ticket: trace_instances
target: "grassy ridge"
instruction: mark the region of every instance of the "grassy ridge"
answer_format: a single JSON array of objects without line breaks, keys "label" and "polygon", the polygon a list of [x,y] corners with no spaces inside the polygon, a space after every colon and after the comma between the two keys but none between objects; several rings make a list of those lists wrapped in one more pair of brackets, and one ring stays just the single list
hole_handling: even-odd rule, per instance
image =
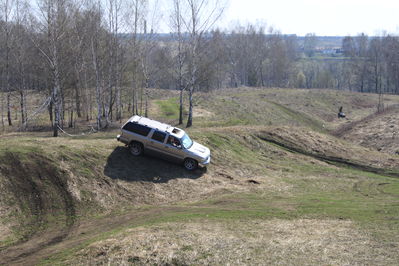
[{"label": "grassy ridge", "polygon": [[[151,228],[161,225],[173,223],[195,224],[205,221],[216,223],[233,223],[257,220],[266,221],[275,219],[296,221],[305,219],[320,220],[353,221],[359,230],[364,230],[374,235],[374,240],[380,245],[394,241],[399,234],[398,207],[399,180],[346,167],[341,168],[318,161],[305,155],[291,152],[260,139],[254,134],[243,133],[241,129],[232,128],[206,131],[191,131],[193,138],[213,147],[214,166],[209,167],[208,172],[209,176],[217,176],[221,172],[226,175],[225,179],[241,187],[245,187],[245,192],[229,190],[221,194],[216,194],[210,198],[187,203],[170,204],[159,209],[156,205],[149,208],[154,212],[148,214],[149,209],[133,211],[142,218],[135,219],[115,230],[98,235],[87,241],[77,248],[71,248],[43,262],[49,264],[62,262],[69,263],[78,260],[86,261],[85,256],[89,256],[87,252],[91,252],[89,246],[101,245],[102,242],[128,235],[133,228]],[[249,183],[248,180],[256,180],[259,185]],[[213,181],[220,182],[220,178]],[[113,254],[110,250],[109,257]]]},{"label": "grassy ridge", "polygon": [[[263,262],[292,264],[299,261],[303,264],[388,264],[399,259],[395,247],[399,234],[399,179],[383,175],[389,172],[397,173],[397,157],[380,153],[342,141],[326,134],[327,130],[337,127],[342,121],[335,121],[335,109],[342,103],[357,103],[357,109],[351,109],[354,118],[365,116],[372,110],[375,99],[358,94],[349,98],[341,97],[330,91],[258,90],[241,89],[231,92],[221,91],[214,95],[205,94],[196,99],[197,114],[195,126],[187,131],[193,139],[211,148],[212,162],[208,168],[189,174],[180,166],[150,157],[132,158],[124,147],[115,141],[115,131],[71,138],[11,137],[0,143],[0,183],[3,191],[9,191],[10,162],[15,161],[17,167],[26,170],[13,175],[40,187],[44,206],[38,217],[32,210],[29,196],[11,212],[1,217],[2,224],[14,229],[7,239],[0,239],[3,248],[23,239],[17,232],[22,228],[40,232],[52,227],[69,228],[66,218],[68,197],[73,199],[74,215],[80,225],[68,238],[55,245],[53,251],[41,257],[43,264],[119,264],[123,263],[150,264],[197,264],[239,263],[243,257],[252,259],[242,264],[258,264]],[[178,118],[176,97],[155,99],[151,104],[153,116],[169,122]],[[368,169],[333,163],[327,159],[338,156],[345,161],[382,170],[374,174]],[[33,228],[21,222],[23,217],[32,224],[39,216],[45,226]],[[24,187],[19,183],[14,183],[18,193],[24,192]],[[15,194],[9,193],[9,200],[16,200]],[[52,173],[40,171],[43,167]],[[58,195],[67,191],[63,198]],[[320,156],[329,157],[324,161]]]}]

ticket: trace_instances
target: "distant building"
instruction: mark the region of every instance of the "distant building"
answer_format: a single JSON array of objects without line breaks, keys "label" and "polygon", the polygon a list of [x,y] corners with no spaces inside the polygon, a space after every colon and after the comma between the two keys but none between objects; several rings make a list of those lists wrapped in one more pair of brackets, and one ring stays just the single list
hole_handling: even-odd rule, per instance
[{"label": "distant building", "polygon": [[336,47],[332,48],[322,48],[318,51],[324,55],[333,55],[342,54],[343,52],[342,48]]},{"label": "distant building", "polygon": [[335,54],[336,52],[336,50],[334,49],[324,49],[323,51],[322,49],[322,54],[326,55],[331,54]]}]

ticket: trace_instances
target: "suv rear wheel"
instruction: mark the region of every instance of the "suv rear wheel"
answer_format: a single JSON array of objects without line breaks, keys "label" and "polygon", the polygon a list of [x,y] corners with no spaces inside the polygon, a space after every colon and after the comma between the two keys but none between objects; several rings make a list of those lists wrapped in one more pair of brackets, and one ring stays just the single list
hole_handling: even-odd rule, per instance
[{"label": "suv rear wheel", "polygon": [[143,152],[143,145],[141,143],[137,142],[132,142],[131,144],[130,142],[129,149],[131,154],[135,156],[140,156]]},{"label": "suv rear wheel", "polygon": [[196,169],[197,169],[198,165],[198,162],[195,160],[191,158],[188,158],[184,160],[184,166],[187,170],[192,171]]}]

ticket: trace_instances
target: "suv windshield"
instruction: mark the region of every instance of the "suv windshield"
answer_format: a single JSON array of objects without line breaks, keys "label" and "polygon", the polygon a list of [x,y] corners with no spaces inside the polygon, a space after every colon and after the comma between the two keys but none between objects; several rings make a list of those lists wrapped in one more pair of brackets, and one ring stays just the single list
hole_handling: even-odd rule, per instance
[{"label": "suv windshield", "polygon": [[193,142],[187,134],[184,134],[183,138],[181,139],[182,141],[183,147],[186,149],[192,148],[191,147],[193,144]]}]

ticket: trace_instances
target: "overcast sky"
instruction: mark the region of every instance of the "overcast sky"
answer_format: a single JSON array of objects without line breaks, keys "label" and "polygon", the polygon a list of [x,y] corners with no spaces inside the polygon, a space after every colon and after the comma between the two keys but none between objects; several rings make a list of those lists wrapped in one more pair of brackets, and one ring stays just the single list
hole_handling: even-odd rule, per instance
[{"label": "overcast sky", "polygon": [[320,36],[337,36],[356,35],[363,32],[369,35],[379,35],[384,30],[390,33],[399,33],[399,0],[332,0],[328,1],[324,0],[229,0],[227,8],[219,24],[223,28],[227,28],[234,25],[233,21],[239,21],[242,25],[247,22],[254,23],[260,22],[273,27],[284,34],[296,34],[302,36],[308,33],[315,33]]}]

